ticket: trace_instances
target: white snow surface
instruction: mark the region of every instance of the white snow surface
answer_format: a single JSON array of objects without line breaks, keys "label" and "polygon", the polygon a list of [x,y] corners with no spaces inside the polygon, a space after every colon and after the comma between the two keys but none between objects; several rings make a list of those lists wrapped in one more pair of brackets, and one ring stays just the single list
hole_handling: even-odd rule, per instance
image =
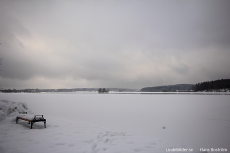
[{"label": "white snow surface", "polygon": [[20,114],[16,116],[19,117],[29,120],[37,119],[35,120],[44,119],[40,116],[36,116],[32,114]]},{"label": "white snow surface", "polygon": [[[65,94],[51,93],[47,94],[37,93],[0,93],[0,153],[161,153],[170,152],[169,149],[193,149],[192,153],[197,153],[201,152],[200,148],[205,148],[209,149],[214,148],[226,149],[228,153],[230,152],[230,95],[213,95],[169,94]],[[33,125],[33,130],[27,122],[20,119],[17,125],[14,120],[19,111],[26,111],[30,114],[42,114],[47,121],[47,128],[44,128],[44,122],[38,122]]]}]

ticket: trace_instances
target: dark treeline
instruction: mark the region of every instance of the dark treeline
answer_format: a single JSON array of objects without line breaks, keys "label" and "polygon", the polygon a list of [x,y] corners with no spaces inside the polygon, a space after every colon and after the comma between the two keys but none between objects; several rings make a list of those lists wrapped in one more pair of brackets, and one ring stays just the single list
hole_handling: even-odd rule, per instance
[{"label": "dark treeline", "polygon": [[98,91],[98,93],[108,93],[110,91],[105,89],[106,88],[99,88]]},{"label": "dark treeline", "polygon": [[27,93],[33,93],[48,92],[69,92],[84,91],[96,91],[99,89],[95,88],[77,88],[73,89],[18,89],[20,90],[12,89],[4,89],[0,90],[0,92],[7,93],[22,93],[20,92]]},{"label": "dark treeline", "polygon": [[91,92],[108,93],[109,91],[122,92],[135,92],[140,90],[135,89],[119,88],[106,88],[108,89],[102,88],[73,88],[71,89],[0,89],[0,92],[7,93],[33,93],[50,92],[76,92],[80,91],[87,92]]},{"label": "dark treeline", "polygon": [[189,92],[191,91],[193,86],[195,85],[193,84],[179,84],[175,85],[171,85],[163,86],[150,87],[146,87],[141,89],[141,92]]},{"label": "dark treeline", "polygon": [[230,79],[223,79],[219,80],[211,81],[199,83],[193,86],[193,91],[210,91],[224,89],[230,89]]},{"label": "dark treeline", "polygon": [[[75,88],[71,89],[18,89],[20,90],[14,89],[0,89],[0,92],[7,93],[34,93],[49,92],[74,92],[81,91],[96,92],[98,91],[100,93],[104,93],[109,92],[109,89],[101,88],[97,89],[99,88]],[[118,88],[117,90],[119,90]]]},{"label": "dark treeline", "polygon": [[4,89],[0,90],[0,92],[7,93],[31,93],[46,92],[53,92],[57,90],[49,89],[41,89],[43,90],[37,89],[18,89],[20,90],[14,89]]}]

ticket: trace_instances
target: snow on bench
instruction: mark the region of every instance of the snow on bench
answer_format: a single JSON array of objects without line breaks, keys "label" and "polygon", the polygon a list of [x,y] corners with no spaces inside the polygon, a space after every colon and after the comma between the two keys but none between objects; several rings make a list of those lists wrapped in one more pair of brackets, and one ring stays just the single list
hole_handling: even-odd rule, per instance
[{"label": "snow on bench", "polygon": [[19,119],[23,120],[28,121],[28,124],[31,124],[31,130],[33,125],[35,122],[44,122],[44,128],[46,128],[46,119],[44,119],[43,115],[37,115],[27,114],[27,112],[19,112],[19,114],[16,118],[16,122],[17,124]]}]

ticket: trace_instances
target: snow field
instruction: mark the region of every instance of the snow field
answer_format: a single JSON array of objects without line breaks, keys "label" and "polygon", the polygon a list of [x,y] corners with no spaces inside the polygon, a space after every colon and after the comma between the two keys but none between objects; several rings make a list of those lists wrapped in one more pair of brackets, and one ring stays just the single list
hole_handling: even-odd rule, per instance
[{"label": "snow field", "polygon": [[227,148],[229,151],[230,141],[230,122],[229,118],[230,114],[230,97],[227,95],[143,95],[135,94],[127,95],[93,94],[0,94],[0,99],[6,99],[13,102],[22,102],[27,103],[28,108],[36,114],[43,114],[47,121],[47,127],[45,130],[43,123],[35,123],[32,130],[27,122],[19,120],[19,124],[15,124],[15,117],[8,116],[0,122],[0,153],[34,153],[52,152],[89,153],[111,153],[116,152],[139,153],[165,153],[167,148],[192,148],[194,153],[200,152],[200,148]]}]

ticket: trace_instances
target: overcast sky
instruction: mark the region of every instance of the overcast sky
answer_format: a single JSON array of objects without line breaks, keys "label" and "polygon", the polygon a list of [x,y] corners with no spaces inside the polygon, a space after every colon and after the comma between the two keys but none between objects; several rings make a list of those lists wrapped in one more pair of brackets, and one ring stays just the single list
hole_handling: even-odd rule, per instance
[{"label": "overcast sky", "polygon": [[0,0],[0,56],[2,59],[0,82],[0,88],[54,88],[109,87],[130,88],[139,89],[143,87],[187,83],[197,83],[199,82],[230,78],[230,0],[218,0],[214,1],[210,0],[197,1],[189,0],[113,0],[87,1],[79,0],[38,0],[17,0],[19,1]]}]

